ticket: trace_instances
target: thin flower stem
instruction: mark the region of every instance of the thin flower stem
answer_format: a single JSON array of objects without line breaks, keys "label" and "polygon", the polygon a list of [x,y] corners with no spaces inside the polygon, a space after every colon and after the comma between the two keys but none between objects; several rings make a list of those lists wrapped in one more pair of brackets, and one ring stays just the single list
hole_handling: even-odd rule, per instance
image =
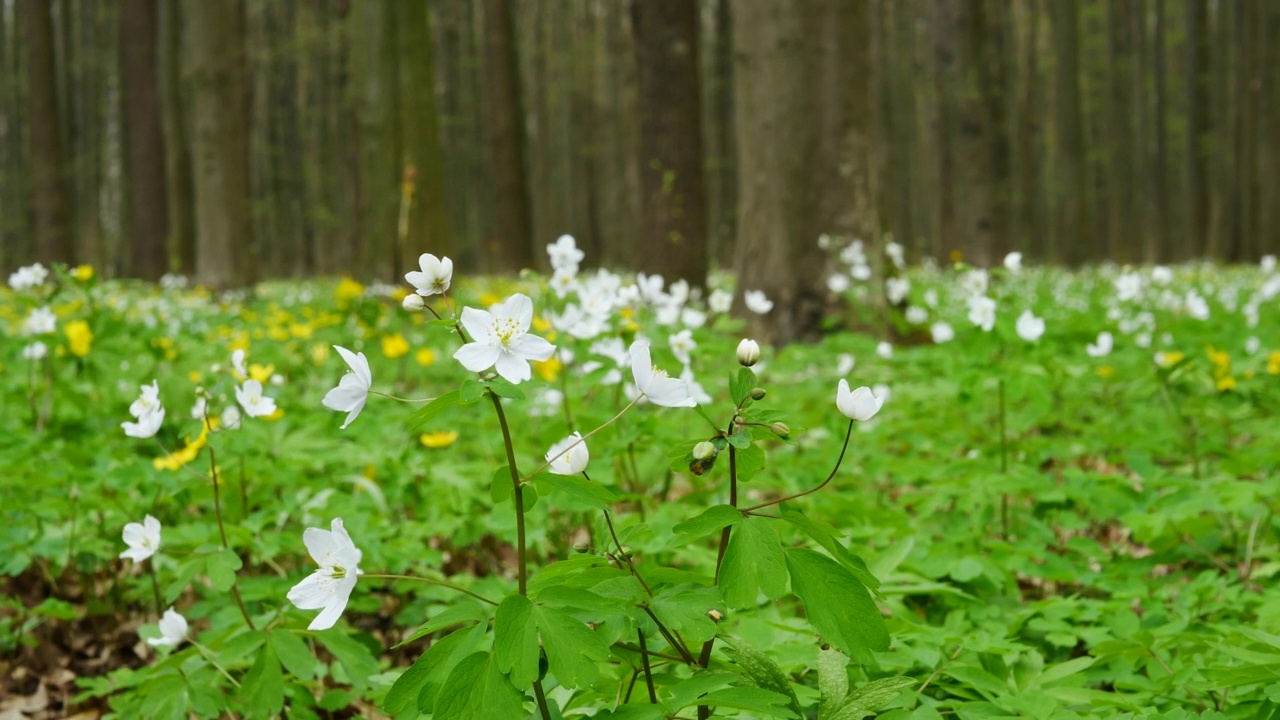
[{"label": "thin flower stem", "polygon": [[[729,445],[730,506],[737,508],[737,467],[736,446]],[[723,528],[717,554],[714,581],[718,588],[719,574],[731,535],[732,525]],[[715,641],[714,636],[704,642],[697,663],[699,667],[708,668]],[[711,715],[709,706],[699,705],[697,709],[698,720],[707,720]],[[732,434],[735,422],[731,421],[726,434]],[[737,420],[737,412],[733,421]]]},{"label": "thin flower stem", "polygon": [[741,511],[746,514],[752,514],[757,510],[787,502],[816,492],[828,485],[835,476],[842,464],[851,437],[854,421],[850,420],[845,439],[835,465],[825,480],[813,488],[778,499],[772,500],[749,507]]},{"label": "thin flower stem", "polygon": [[232,676],[228,672],[223,666],[218,663],[210,651],[201,644],[188,638],[192,645],[197,648],[206,661],[212,665],[234,686],[240,688],[240,683]]},{"label": "thin flower stem", "polygon": [[658,704],[649,658],[649,655],[643,631],[638,629],[637,634],[643,668],[649,697],[651,704]]},{"label": "thin flower stem", "polygon": [[157,620],[161,618],[163,614],[163,605],[154,559],[153,555],[148,561],[148,571],[155,605]]},{"label": "thin flower stem", "polygon": [[464,594],[488,604],[497,607],[499,603],[460,586],[447,582],[424,577],[395,574],[365,574],[360,577],[371,579],[402,580],[420,582],[426,584],[444,587]]},{"label": "thin flower stem", "polygon": [[642,396],[638,396],[633,400],[612,418],[601,425],[582,436],[578,441],[573,443],[554,456],[548,458],[546,462],[535,471],[528,476],[530,478],[540,473],[550,466],[553,462],[566,454],[579,444],[584,442],[598,432],[609,426],[618,420],[637,403]]},{"label": "thin flower stem", "polygon": [[[618,556],[626,563],[631,573],[639,582],[647,594],[652,597],[653,593],[650,587],[636,569],[629,556],[623,549],[611,519],[611,515],[608,511],[604,511],[604,516],[607,526],[618,552]],[[584,471],[583,475],[589,480],[590,479]]]},{"label": "thin flower stem", "polygon": [[381,392],[380,391],[368,390],[369,394],[377,395],[400,402],[409,403],[426,403],[431,402],[438,398],[409,399]]},{"label": "thin flower stem", "polygon": [[[212,444],[208,445],[210,453],[210,464],[214,498],[215,514],[222,543],[224,549],[230,550],[223,517],[220,497],[219,480],[215,450]],[[248,626],[252,630],[256,630],[256,626],[248,612],[238,588],[237,578],[233,578],[233,582],[230,589],[240,611]],[[205,422],[208,432],[212,431],[211,423],[206,413]]]},{"label": "thin flower stem", "polygon": [[642,651],[638,646],[627,643],[618,642],[614,647],[618,647],[624,649],[637,653],[643,652],[653,658],[658,658],[675,663],[685,663],[686,661],[679,656],[658,652],[648,649]]}]

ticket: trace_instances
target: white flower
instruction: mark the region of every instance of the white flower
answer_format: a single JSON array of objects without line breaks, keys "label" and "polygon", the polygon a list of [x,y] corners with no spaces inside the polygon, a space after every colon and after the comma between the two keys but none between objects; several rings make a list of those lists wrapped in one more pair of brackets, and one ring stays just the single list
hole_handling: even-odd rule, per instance
[{"label": "white flower", "polygon": [[1168,285],[1174,280],[1174,273],[1170,268],[1163,266],[1157,266],[1151,269],[1151,277],[1153,282],[1160,285]]},{"label": "white flower", "polygon": [[159,410],[145,414],[137,418],[137,422],[124,422],[120,424],[127,436],[142,439],[153,437],[158,431],[163,421],[166,411],[161,407]]},{"label": "white flower", "polygon": [[634,382],[638,391],[655,404],[668,407],[695,407],[697,403],[684,380],[669,377],[666,372],[653,366],[648,340],[641,339],[634,342],[629,349]]},{"label": "white flower", "polygon": [[550,463],[549,468],[553,473],[563,475],[575,475],[585,470],[589,460],[589,453],[587,445],[580,433],[576,432],[571,435],[552,445],[544,458]]},{"label": "white flower", "polygon": [[712,292],[708,298],[708,307],[712,312],[721,313],[726,313],[731,309],[733,298],[732,294],[721,289],[717,289]]},{"label": "white flower", "polygon": [[1141,294],[1142,278],[1137,272],[1122,274],[1116,278],[1113,284],[1117,294],[1117,299],[1122,302],[1136,299]]},{"label": "white flower", "polygon": [[273,399],[263,395],[263,388],[260,382],[251,379],[246,381],[242,385],[237,387],[235,392],[238,403],[250,417],[264,417],[273,414],[277,408]]},{"label": "white flower", "polygon": [[883,399],[875,395],[870,388],[864,386],[851,391],[849,385],[845,379],[840,379],[838,386],[836,400],[837,407],[842,414],[851,419],[863,422],[870,419],[876,415],[883,405]]},{"label": "white flower", "polygon": [[220,416],[222,430],[232,430],[239,429],[241,425],[242,415],[239,409],[233,405],[227,407]]},{"label": "white flower", "polygon": [[968,303],[968,319],[976,326],[989,333],[994,327],[996,316],[996,301],[983,295],[976,295],[969,298]]},{"label": "white flower", "polygon": [[530,379],[531,375],[530,361],[546,361],[555,351],[555,346],[542,338],[528,333],[533,317],[533,306],[529,296],[517,293],[488,311],[465,307],[461,315],[461,323],[473,341],[462,346],[453,356],[469,371],[478,372],[494,367],[499,375],[510,382],[517,383]]},{"label": "white flower", "polygon": [[244,349],[237,349],[232,354],[233,373],[241,379],[247,375],[245,364],[246,354]]},{"label": "white flower", "polygon": [[49,307],[40,307],[32,310],[23,323],[22,332],[26,335],[34,335],[54,333],[56,329],[57,316]]},{"label": "white flower", "polygon": [[191,418],[203,420],[206,416],[208,411],[208,405],[207,398],[203,396],[198,396],[190,411]]},{"label": "white flower", "polygon": [[1275,255],[1269,255],[1262,256],[1260,263],[1260,268],[1263,273],[1270,273],[1274,271],[1277,265],[1277,259]]},{"label": "white flower", "polygon": [[158,380],[154,380],[150,385],[144,385],[140,386],[141,395],[131,405],[129,409],[130,414],[136,418],[139,418],[148,413],[163,409],[163,408],[158,396],[159,391],[158,384]]},{"label": "white flower", "polygon": [[122,559],[132,559],[135,563],[139,563],[151,557],[159,548],[161,541],[161,524],[157,519],[148,514],[144,519],[143,523],[130,522],[125,525],[122,535],[124,541],[129,548],[118,556]]},{"label": "white flower", "polygon": [[690,366],[685,365],[681,374],[680,379],[684,381],[694,402],[701,405],[708,405],[712,403],[713,399],[696,379]]},{"label": "white flower", "polygon": [[924,301],[927,306],[931,308],[936,308],[938,304],[938,294],[936,289],[931,288],[926,290],[923,296]]},{"label": "white flower", "polygon": [[1261,347],[1261,343],[1259,338],[1255,336],[1250,336],[1245,343],[1245,350],[1247,354],[1252,355],[1257,353]]},{"label": "white flower", "polygon": [[935,344],[943,344],[954,339],[955,334],[951,325],[942,321],[940,321],[933,324],[930,329],[932,339]]},{"label": "white flower", "polygon": [[850,278],[846,275],[841,273],[834,273],[827,278],[827,286],[830,291],[835,294],[841,294],[845,292],[849,289],[851,282]]},{"label": "white flower", "polygon": [[885,291],[886,297],[891,305],[898,305],[905,299],[910,289],[910,281],[905,278],[892,277],[885,280]]},{"label": "white flower", "polygon": [[36,287],[42,285],[47,277],[48,273],[47,269],[40,263],[20,268],[9,276],[9,286],[16,291],[19,291]]},{"label": "white flower", "polygon": [[978,268],[971,270],[961,277],[960,282],[961,287],[968,295],[973,296],[982,295],[986,293],[989,285],[989,276],[986,270]]},{"label": "white flower", "polygon": [[422,311],[425,307],[425,303],[422,296],[415,293],[407,294],[402,301],[402,306],[405,311],[413,313]]},{"label": "white flower", "polygon": [[882,341],[878,343],[876,350],[876,354],[883,359],[890,359],[893,355],[893,346],[888,342]]},{"label": "white flower", "polygon": [[706,313],[691,307],[686,307],[681,310],[680,321],[686,328],[695,329],[702,327],[706,321]]},{"label": "white flower", "polygon": [[924,308],[913,305],[907,308],[905,312],[905,318],[907,322],[913,325],[920,325],[925,323],[928,319],[928,312]]},{"label": "white flower", "polygon": [[158,625],[161,636],[157,638],[149,638],[145,641],[153,647],[173,647],[179,645],[186,637],[189,627],[187,622],[183,616],[170,607],[163,615]]},{"label": "white flower", "polygon": [[356,419],[365,405],[372,382],[371,373],[367,359],[363,353],[354,353],[342,347],[334,345],[335,349],[346,363],[350,371],[341,378],[338,385],[327,393],[322,401],[323,406],[332,410],[349,413],[340,429],[344,429]]},{"label": "white flower", "polygon": [[855,356],[849,353],[842,353],[837,358],[837,363],[836,374],[841,376],[846,375],[854,369],[856,365],[856,360]]},{"label": "white flower", "polygon": [[890,240],[885,247],[885,254],[898,269],[902,269],[905,265],[904,251],[903,246]]},{"label": "white flower", "polygon": [[447,257],[438,258],[432,254],[423,253],[420,257],[419,262],[421,270],[408,272],[405,276],[406,281],[416,288],[416,292],[419,296],[426,297],[436,294],[442,294],[449,289],[453,272],[453,264],[451,259]]},{"label": "white flower", "polygon": [[1016,321],[1016,332],[1022,339],[1028,342],[1036,342],[1043,335],[1045,328],[1044,320],[1035,316],[1029,308],[1023,312]]},{"label": "white flower", "polygon": [[1114,346],[1113,337],[1111,333],[1107,331],[1101,331],[1097,337],[1096,342],[1087,344],[1086,349],[1087,354],[1091,357],[1097,358],[1104,357],[1110,354]]},{"label": "white flower", "polygon": [[739,364],[745,367],[750,367],[756,364],[759,360],[761,356],[761,350],[759,345],[754,339],[742,339],[739,344],[736,351],[736,356]]},{"label": "white flower", "polygon": [[308,625],[308,630],[323,630],[333,627],[346,605],[361,571],[358,566],[362,558],[362,552],[355,547],[340,518],[334,518],[329,531],[318,528],[309,528],[304,532],[303,541],[310,555],[319,566],[315,572],[293,587],[287,594],[287,599],[300,609],[307,610],[322,609],[321,613]]},{"label": "white flower", "polygon": [[692,330],[685,329],[669,337],[669,346],[672,352],[675,356],[682,364],[687,365],[691,363],[691,352],[697,348],[697,343],[692,337]]},{"label": "white flower", "polygon": [[763,315],[768,313],[774,308],[774,303],[760,290],[749,290],[744,293],[743,300],[747,309],[754,313]]},{"label": "white flower", "polygon": [[577,248],[575,239],[571,236],[566,234],[559,237],[555,243],[546,246],[546,250],[553,269],[557,271],[567,270],[571,276],[577,273],[579,264],[585,257],[585,253]]},{"label": "white flower", "polygon": [[1019,273],[1022,269],[1022,252],[1010,252],[1005,257],[1003,263],[1004,267],[1011,273]]},{"label": "white flower", "polygon": [[863,262],[858,264],[855,264],[850,267],[850,275],[853,280],[864,281],[869,280],[872,276],[872,272],[869,266]]},{"label": "white flower", "polygon": [[1198,320],[1204,321],[1209,319],[1210,315],[1209,307],[1204,297],[1194,290],[1189,290],[1185,299],[1185,305],[1187,314]]},{"label": "white flower", "polygon": [[22,353],[23,358],[30,361],[40,360],[47,355],[47,347],[43,342],[35,341],[23,348]]}]

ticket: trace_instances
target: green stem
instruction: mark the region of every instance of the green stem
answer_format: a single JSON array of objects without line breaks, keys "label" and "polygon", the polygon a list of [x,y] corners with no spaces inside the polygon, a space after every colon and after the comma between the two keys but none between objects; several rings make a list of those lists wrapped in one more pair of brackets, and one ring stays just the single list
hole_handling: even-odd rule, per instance
[{"label": "green stem", "polygon": [[[630,409],[636,404],[641,396],[636,396],[638,397],[621,410],[612,418],[596,428],[581,437],[581,439],[565,448],[559,453],[547,459],[545,463],[528,476],[533,477],[545,470],[553,462],[569,452],[579,444],[583,443],[589,438],[618,420]],[[501,420],[501,410],[499,406],[499,415]],[[498,398],[494,396],[495,404]],[[514,462],[512,459],[512,466],[514,469]],[[503,420],[504,424],[505,430],[505,420]]]},{"label": "green stem", "polygon": [[371,579],[402,580],[420,582],[426,584],[447,588],[464,594],[493,606],[498,606],[499,603],[460,586],[447,582],[424,577],[394,574],[365,574],[360,577]]},{"label": "green stem", "polygon": [[[224,549],[230,550],[224,522],[220,498],[219,479],[218,475],[215,448],[209,443],[211,475],[213,487],[215,514],[220,534],[222,545]],[[238,582],[233,582],[230,589],[240,611],[248,626],[252,630],[256,630],[256,626],[248,612],[238,588]],[[210,422],[206,413],[205,421],[207,429],[211,432]]]},{"label": "green stem", "polygon": [[638,640],[643,668],[650,701],[655,706],[658,702],[656,695],[656,691],[653,680],[648,651],[643,631],[637,629]]},{"label": "green stem", "polygon": [[[841,450],[834,467],[826,478],[819,484],[813,488],[778,499],[765,502],[743,509],[742,513],[753,514],[758,510],[793,500],[816,492],[822,489],[832,481],[842,464],[851,437],[854,421],[850,420]],[[731,464],[735,458],[731,453]]]},{"label": "green stem", "polygon": [[157,620],[161,619],[163,615],[164,609],[155,566],[155,559],[154,556],[148,560],[148,572],[150,579],[156,612]]},{"label": "green stem", "polygon": [[377,395],[400,402],[409,403],[426,403],[431,402],[438,398],[409,399],[378,391],[368,390],[369,394]]}]

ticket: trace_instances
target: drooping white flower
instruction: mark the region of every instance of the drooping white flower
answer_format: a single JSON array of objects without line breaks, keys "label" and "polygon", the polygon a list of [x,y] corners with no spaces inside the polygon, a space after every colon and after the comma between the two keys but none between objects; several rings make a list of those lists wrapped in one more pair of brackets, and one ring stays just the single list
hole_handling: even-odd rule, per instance
[{"label": "drooping white flower", "polygon": [[139,563],[151,557],[159,548],[161,541],[161,524],[157,519],[148,514],[144,519],[143,523],[131,522],[126,524],[123,530],[122,537],[129,548],[118,555],[122,559],[132,559],[135,563]]},{"label": "drooping white flower", "polygon": [[265,417],[274,413],[277,408],[273,399],[263,395],[263,387],[260,382],[250,379],[237,387],[235,393],[238,402],[248,416],[253,417]]},{"label": "drooping white flower", "polygon": [[43,342],[35,341],[24,347],[22,351],[23,358],[29,361],[34,361],[39,360],[45,357],[47,353],[47,347]]},{"label": "drooping white flower", "polygon": [[576,432],[553,444],[544,457],[550,463],[549,468],[551,472],[562,475],[575,475],[585,470],[589,460],[589,451],[586,443],[580,433]]},{"label": "drooping white flower", "polygon": [[994,327],[996,317],[996,301],[984,295],[976,295],[969,298],[968,303],[968,319],[976,326],[989,333]]},{"label": "drooping white flower", "polygon": [[158,432],[165,416],[165,410],[158,397],[159,389],[157,380],[153,380],[152,384],[140,386],[141,394],[131,405],[129,409],[130,414],[135,418],[136,422],[125,422],[121,425],[127,436],[143,439],[152,437]]},{"label": "drooping white flower", "polygon": [[743,297],[744,303],[748,310],[754,313],[763,315],[768,313],[774,308],[774,303],[766,295],[762,290],[749,290],[745,292]]},{"label": "drooping white flower", "polygon": [[1010,252],[1005,257],[1003,261],[1004,267],[1011,273],[1019,273],[1022,269],[1022,261],[1023,257],[1021,252]]},{"label": "drooping white flower", "polygon": [[523,294],[517,293],[488,311],[465,307],[461,315],[461,323],[473,341],[462,346],[453,356],[469,371],[478,372],[493,367],[501,377],[513,383],[519,383],[531,378],[530,361],[546,361],[555,351],[555,346],[542,338],[528,333],[533,317],[532,299]]},{"label": "drooping white flower", "polygon": [[450,286],[453,272],[453,261],[447,257],[437,258],[434,254],[424,253],[419,257],[420,271],[411,271],[405,274],[406,281],[415,287],[416,294],[423,297],[428,297],[435,294],[442,294],[448,290]]},{"label": "drooping white flower", "polygon": [[629,350],[633,376],[637,390],[655,404],[667,407],[693,407],[697,404],[684,380],[670,377],[666,372],[653,366],[648,340],[642,339],[634,341]]},{"label": "drooping white flower", "polygon": [[49,334],[56,331],[57,316],[49,307],[40,307],[32,310],[24,321],[22,328],[23,335],[31,335]]},{"label": "drooping white flower", "polygon": [[848,418],[861,422],[867,421],[876,415],[883,405],[883,400],[875,395],[870,388],[863,386],[851,391],[848,383],[845,379],[841,379],[838,384],[836,403],[840,412]]},{"label": "drooping white flower", "polygon": [[682,364],[687,365],[691,363],[691,354],[697,347],[697,343],[692,336],[692,331],[686,329],[669,337],[668,341],[670,349],[675,356]]},{"label": "drooping white flower", "polygon": [[1017,320],[1015,329],[1020,338],[1028,342],[1036,342],[1043,335],[1045,328],[1045,323],[1043,319],[1035,316],[1029,308],[1021,314]]},{"label": "drooping white flower", "polygon": [[1091,357],[1097,358],[1104,357],[1110,354],[1113,348],[1114,343],[1112,334],[1107,331],[1101,331],[1097,337],[1096,342],[1087,344],[1086,349],[1087,354]]},{"label": "drooping white flower", "polygon": [[940,321],[933,324],[930,329],[932,339],[935,344],[943,344],[954,339],[955,335],[953,328],[950,324],[943,321]]},{"label": "drooping white flower", "polygon": [[322,400],[322,405],[332,410],[349,413],[340,429],[344,429],[353,422],[365,406],[372,382],[371,373],[367,359],[363,353],[353,353],[345,348],[335,345],[334,347],[347,365],[350,371],[341,378],[338,385],[329,391]]},{"label": "drooping white flower", "polygon": [[335,518],[331,524],[331,530],[310,527],[304,532],[303,541],[310,555],[319,566],[317,570],[293,587],[287,594],[287,599],[300,609],[307,610],[322,609],[321,613],[309,624],[308,629],[316,631],[331,628],[336,623],[347,603],[361,571],[358,566],[362,558],[362,552],[355,547],[340,518]]},{"label": "drooping white flower", "polygon": [[144,385],[140,386],[141,395],[131,404],[129,410],[130,414],[136,418],[163,408],[158,396],[159,391],[158,384],[158,380],[154,380],[150,385]]},{"label": "drooping white flower", "polygon": [[247,371],[245,366],[246,354],[245,349],[236,349],[232,354],[232,360],[233,372],[237,378],[243,378],[247,376]]},{"label": "drooping white flower", "polygon": [[158,624],[161,636],[157,638],[149,638],[145,641],[153,647],[175,647],[185,640],[189,627],[187,621],[171,607],[166,610]]}]

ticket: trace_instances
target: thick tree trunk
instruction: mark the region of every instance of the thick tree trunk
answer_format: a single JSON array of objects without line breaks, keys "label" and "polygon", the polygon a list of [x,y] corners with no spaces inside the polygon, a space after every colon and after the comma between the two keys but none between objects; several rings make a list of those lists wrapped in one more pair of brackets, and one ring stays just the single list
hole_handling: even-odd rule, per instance
[{"label": "thick tree trunk", "polygon": [[1186,106],[1186,136],[1184,200],[1187,212],[1186,233],[1183,259],[1201,256],[1207,247],[1209,232],[1209,150],[1212,140],[1212,127],[1210,97],[1209,36],[1207,0],[1185,0],[1186,30],[1185,56]]},{"label": "thick tree trunk", "polygon": [[173,2],[161,2],[159,6],[160,38],[160,87],[164,126],[166,194],[168,205],[168,230],[167,248],[172,267],[183,273],[192,274],[195,268],[195,227],[189,126],[182,79],[182,66],[180,50],[182,46],[182,30],[181,5]]},{"label": "thick tree trunk", "polygon": [[698,287],[705,285],[708,263],[699,79],[698,64],[698,13],[696,0],[650,0],[632,5],[641,106],[640,141],[640,167],[642,182],[641,253],[637,270],[659,273],[670,280],[683,279]]},{"label": "thick tree trunk", "polygon": [[196,237],[196,277],[200,283],[222,288],[251,283],[256,275],[256,262],[250,254],[254,246],[251,241],[252,227],[249,210],[248,121],[243,9],[240,0],[203,1],[189,0],[181,5],[186,27],[185,59],[190,63],[186,71],[193,110],[193,132],[191,137]]},{"label": "thick tree trunk", "polygon": [[44,0],[24,0],[28,54],[28,130],[30,142],[36,259],[48,262],[69,262],[73,260],[72,243],[68,223],[68,207],[63,178],[63,156],[58,131],[59,118],[56,90],[53,28],[50,4]]},{"label": "thick tree trunk", "polygon": [[514,31],[509,0],[484,0],[485,61],[490,133],[489,142],[493,237],[483,249],[489,260],[486,265],[500,271],[514,271],[534,266],[534,241],[532,235],[531,200],[527,180],[524,113]]},{"label": "thick tree trunk", "polygon": [[1095,230],[1089,215],[1091,204],[1085,169],[1084,127],[1080,84],[1079,55],[1078,0],[1049,0],[1053,47],[1057,65],[1056,89],[1057,93],[1057,166],[1059,171],[1053,189],[1055,194],[1056,242],[1063,250],[1064,259],[1070,264],[1079,265],[1094,257],[1097,246]]},{"label": "thick tree trunk", "polygon": [[129,184],[130,274],[149,280],[156,280],[170,267],[166,250],[169,223],[165,167],[165,143],[162,125],[159,87],[157,42],[159,35],[157,0],[124,0],[121,6],[121,39],[124,123]]}]

